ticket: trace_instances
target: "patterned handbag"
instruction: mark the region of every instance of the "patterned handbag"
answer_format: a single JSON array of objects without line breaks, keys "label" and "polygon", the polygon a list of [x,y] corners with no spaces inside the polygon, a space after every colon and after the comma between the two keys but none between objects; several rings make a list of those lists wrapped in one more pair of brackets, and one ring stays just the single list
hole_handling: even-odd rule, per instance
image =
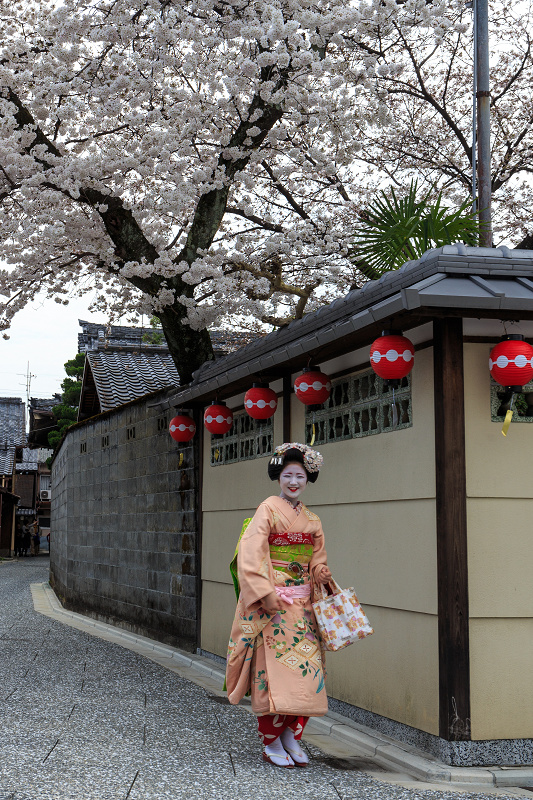
[{"label": "patterned handbag", "polygon": [[321,638],[326,650],[337,651],[360,639],[367,637],[374,632],[358,600],[353,588],[343,590],[333,579],[328,585],[320,584],[316,592],[322,597],[312,604]]}]

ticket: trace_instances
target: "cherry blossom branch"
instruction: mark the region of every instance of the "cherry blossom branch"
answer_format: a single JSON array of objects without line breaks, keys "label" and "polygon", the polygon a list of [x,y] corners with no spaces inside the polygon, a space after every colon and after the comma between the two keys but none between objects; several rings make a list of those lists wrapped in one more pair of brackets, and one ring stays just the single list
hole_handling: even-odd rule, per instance
[{"label": "cherry blossom branch", "polygon": [[302,219],[309,221],[316,227],[315,223],[311,219],[309,215],[305,210],[295,199],[286,187],[283,186],[267,162],[264,160],[260,163],[264,169],[272,180],[272,184],[280,194],[284,196],[290,205]]},{"label": "cherry blossom branch", "polygon": [[226,213],[237,215],[257,224],[261,228],[275,232],[283,233],[283,228],[280,224],[272,223],[262,219],[256,215],[245,212],[241,209],[234,207],[226,206]]}]

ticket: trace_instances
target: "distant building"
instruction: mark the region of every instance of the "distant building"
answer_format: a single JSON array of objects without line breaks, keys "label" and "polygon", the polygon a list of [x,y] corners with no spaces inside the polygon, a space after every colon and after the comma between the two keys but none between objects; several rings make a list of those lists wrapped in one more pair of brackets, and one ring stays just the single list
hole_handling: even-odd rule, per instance
[{"label": "distant building", "polygon": [[[78,335],[78,352],[86,352],[108,350],[133,350],[146,353],[170,353],[162,328],[118,326],[95,323],[79,320],[82,330]],[[209,331],[214,350],[215,358],[224,356],[253,341],[258,338],[258,334],[242,331],[217,329]]]},{"label": "distant building", "polygon": [[15,461],[18,455],[20,458],[26,440],[25,427],[25,406],[21,398],[0,398],[0,555],[9,556],[13,550],[14,542],[14,535],[15,511],[18,501],[15,471]]},{"label": "distant building", "polygon": [[[51,456],[53,451],[45,447],[28,447],[31,435],[26,436],[26,422],[25,405],[21,398],[0,398],[0,555],[7,556],[13,553],[15,529],[38,517],[42,535],[49,533],[50,519],[51,482],[49,469],[46,465],[47,458]],[[47,420],[47,406],[59,402],[61,398],[48,400],[30,400],[30,423]],[[42,428],[34,429],[33,442],[34,446],[45,435]]]},{"label": "distant building", "polygon": [[168,353],[169,351],[162,328],[118,326],[96,323],[79,320],[82,331],[78,333],[78,353],[112,349],[131,350],[150,352]]},{"label": "distant building", "polygon": [[48,448],[48,434],[52,431],[57,429],[56,421],[53,412],[53,408],[62,403],[61,394],[55,394],[53,398],[46,399],[38,398],[31,398],[29,408],[29,430],[27,439],[30,447],[35,447]]},{"label": "distant building", "polygon": [[41,531],[41,536],[45,536],[49,533],[50,527],[51,492],[51,481],[50,470],[45,462],[53,454],[53,450],[48,448],[21,448],[16,461],[16,492],[20,498],[16,513],[17,521],[23,524],[37,517]]},{"label": "distant building", "polygon": [[0,398],[0,476],[3,486],[11,485],[16,448],[24,446],[26,442],[25,417],[25,405],[21,398],[11,398]]}]

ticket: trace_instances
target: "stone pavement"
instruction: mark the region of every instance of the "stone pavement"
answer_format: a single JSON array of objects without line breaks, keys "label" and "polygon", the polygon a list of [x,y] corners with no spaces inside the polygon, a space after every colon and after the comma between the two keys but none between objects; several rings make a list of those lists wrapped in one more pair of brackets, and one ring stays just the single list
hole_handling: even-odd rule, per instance
[{"label": "stone pavement", "polygon": [[152,642],[152,655],[147,659],[145,645],[122,647],[109,627],[91,621],[92,633],[78,615],[66,616],[67,625],[59,621],[57,612],[48,613],[43,592],[34,587],[36,605],[43,613],[35,612],[29,585],[47,581],[47,558],[0,562],[0,800],[185,800],[303,800],[307,798],[332,800],[481,800],[494,796],[532,798],[533,794],[519,789],[456,792],[442,786],[429,790],[408,776],[393,775],[347,752],[344,760],[337,744],[329,748],[326,736],[320,742],[338,757],[334,758],[315,747],[312,733],[305,743],[313,758],[308,770],[278,770],[263,762],[254,718],[246,707],[229,707],[213,678],[194,677],[192,669],[162,666],[171,660]]}]

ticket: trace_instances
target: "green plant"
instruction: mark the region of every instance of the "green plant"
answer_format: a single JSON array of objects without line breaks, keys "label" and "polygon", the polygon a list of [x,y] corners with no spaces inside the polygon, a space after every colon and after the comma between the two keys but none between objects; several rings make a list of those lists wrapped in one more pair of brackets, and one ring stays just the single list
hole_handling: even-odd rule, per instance
[{"label": "green plant", "polygon": [[56,428],[48,434],[48,442],[50,447],[55,451],[68,427],[69,427],[77,421],[78,410],[85,362],[85,353],[78,353],[74,358],[67,361],[64,365],[67,376],[61,383],[62,393],[62,403],[53,408],[53,413],[56,420]]},{"label": "green plant", "polygon": [[157,316],[153,315],[150,320],[150,325],[152,329],[152,332],[147,332],[142,335],[142,342],[147,344],[156,345],[160,345],[164,343],[163,335],[160,329],[161,324],[160,320]]},{"label": "green plant", "polygon": [[468,245],[478,245],[480,225],[477,216],[470,210],[471,200],[466,201],[456,209],[451,209],[443,205],[441,192],[432,202],[431,191],[417,201],[417,181],[412,181],[406,197],[398,197],[392,186],[388,192],[380,191],[378,197],[359,214],[360,221],[354,236],[350,257],[366,276],[375,279],[388,270],[398,269],[406,261],[419,258],[429,249],[460,241]]}]

